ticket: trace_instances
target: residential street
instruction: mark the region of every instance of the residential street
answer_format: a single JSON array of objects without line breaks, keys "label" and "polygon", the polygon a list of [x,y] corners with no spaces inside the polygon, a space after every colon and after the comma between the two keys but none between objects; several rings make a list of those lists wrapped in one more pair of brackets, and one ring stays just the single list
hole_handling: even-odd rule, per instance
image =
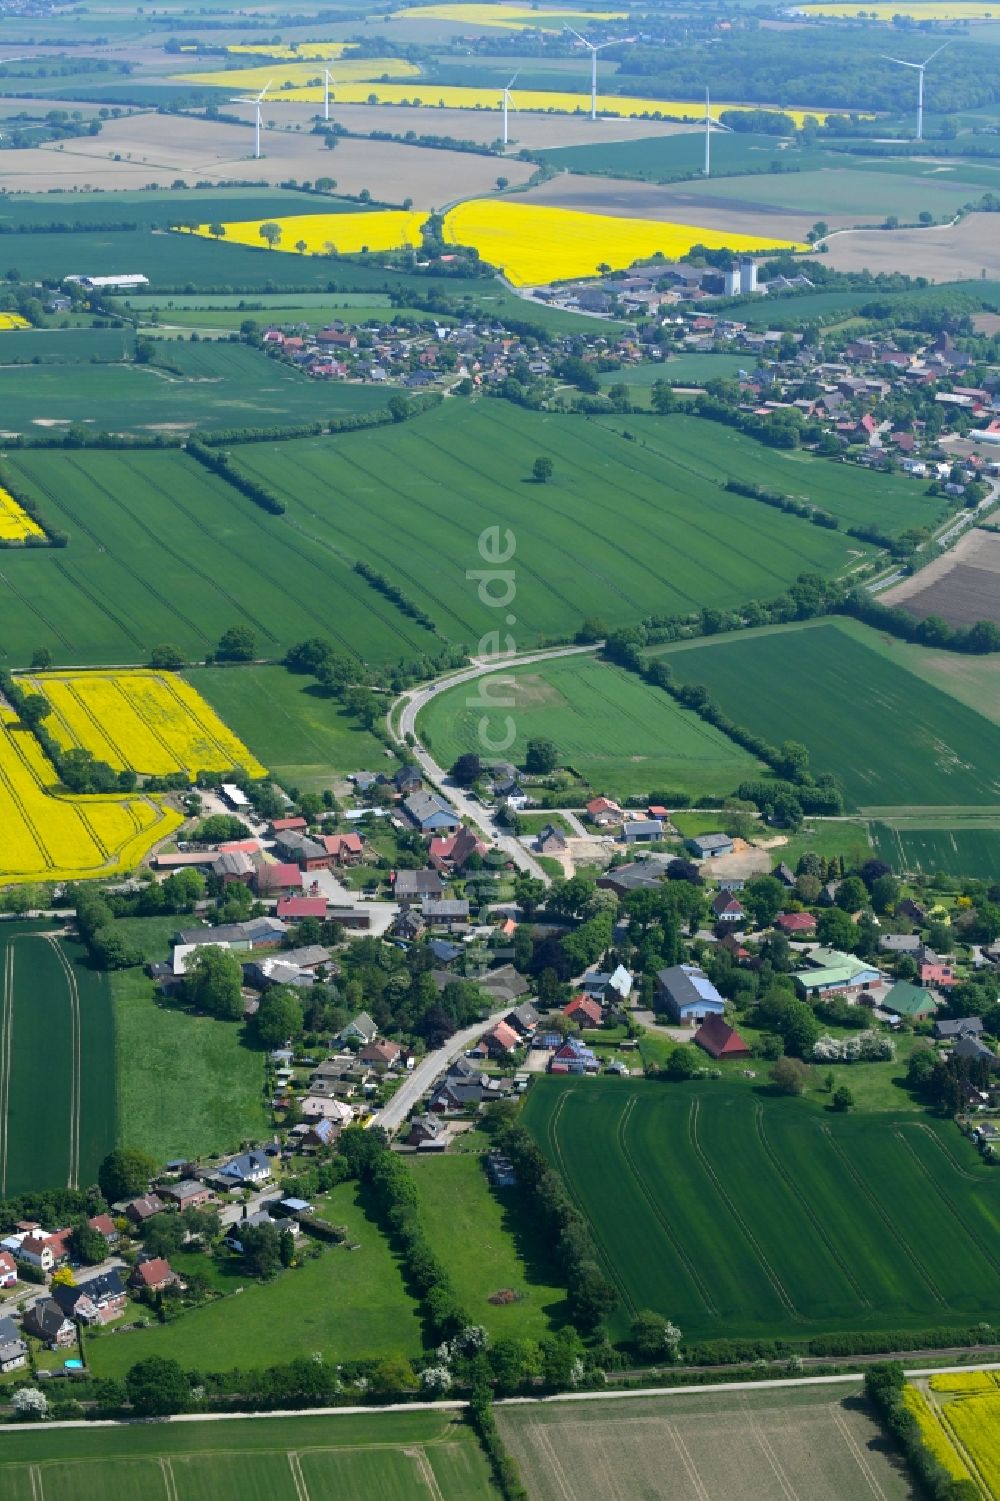
[{"label": "residential street", "polygon": [[454,1034],[443,1047],[427,1055],[417,1064],[385,1107],[374,1116],[374,1123],[389,1132],[395,1131],[410,1113],[421,1096],[456,1057],[460,1055],[512,1009],[508,1005],[493,1014],[485,1021],[481,1021]]}]

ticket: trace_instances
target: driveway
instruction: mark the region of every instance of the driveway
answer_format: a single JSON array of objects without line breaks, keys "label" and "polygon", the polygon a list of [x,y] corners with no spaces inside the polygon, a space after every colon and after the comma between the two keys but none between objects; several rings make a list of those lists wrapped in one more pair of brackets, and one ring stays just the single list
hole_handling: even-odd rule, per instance
[{"label": "driveway", "polygon": [[412,1111],[417,1102],[454,1059],[464,1053],[485,1032],[508,1014],[512,1007],[508,1005],[494,1013],[487,1019],[454,1034],[442,1047],[427,1055],[417,1064],[391,1099],[373,1118],[373,1122],[388,1132],[394,1132]]}]

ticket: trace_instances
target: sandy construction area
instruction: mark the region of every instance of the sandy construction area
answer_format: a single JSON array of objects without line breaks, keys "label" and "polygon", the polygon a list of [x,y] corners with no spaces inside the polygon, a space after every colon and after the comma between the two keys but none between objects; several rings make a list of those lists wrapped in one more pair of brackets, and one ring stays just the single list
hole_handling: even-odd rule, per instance
[{"label": "sandy construction area", "polygon": [[870,230],[847,231],[833,236],[828,242],[827,262],[832,267],[843,271],[869,270],[873,273],[899,271],[937,281],[1000,276],[1000,215],[980,213],[969,215],[955,226],[890,231]]},{"label": "sandy construction area", "polygon": [[913,576],[906,579],[879,597],[888,605],[901,606],[920,619],[936,614],[952,625],[969,625],[980,619],[1000,620],[1000,535],[973,527],[960,540],[956,546]]},{"label": "sandy construction area", "polygon": [[519,197],[517,201],[604,214],[676,222],[744,234],[761,234],[770,239],[801,240],[812,221],[812,216],[766,205],[741,202],[736,196],[715,198],[689,193],[684,184],[675,186],[619,181],[566,173],[540,185]]},{"label": "sandy construction area", "polygon": [[490,193],[500,173],[513,184],[526,182],[534,169],[529,163],[376,141],[344,139],[333,153],[324,148],[320,137],[304,132],[264,129],[261,160],[254,160],[252,128],[158,115],[145,115],[109,122],[100,136],[19,152],[4,152],[4,177],[9,188],[44,190],[59,187],[137,188],[153,183],[241,180],[274,184],[293,178],[303,181],[331,175],[343,192],[354,195],[366,187],[376,200],[398,203],[409,197],[419,209],[443,208],[453,201]]}]

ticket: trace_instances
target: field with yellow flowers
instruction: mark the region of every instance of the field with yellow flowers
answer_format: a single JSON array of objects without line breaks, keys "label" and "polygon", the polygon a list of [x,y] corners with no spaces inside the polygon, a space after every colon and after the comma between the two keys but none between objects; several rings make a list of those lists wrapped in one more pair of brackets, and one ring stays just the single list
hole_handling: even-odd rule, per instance
[{"label": "field with yellow flowers", "polygon": [[26,319],[19,315],[11,312],[0,312],[0,331],[12,331],[30,328],[30,323]]},{"label": "field with yellow flowers", "polygon": [[39,536],[43,535],[43,530],[24,510],[11,494],[0,485],[0,540],[22,540],[31,535]]},{"label": "field with yellow flowers", "polygon": [[640,259],[661,253],[669,259],[677,259],[697,243],[710,249],[729,248],[735,252],[778,249],[805,250],[807,246],[762,235],[758,236],[707,229],[692,225],[604,215],[504,201],[470,200],[451,209],[444,219],[444,237],[451,243],[473,246],[484,260],[500,268],[515,286],[542,285],[570,278],[596,275],[602,264],[619,271]]},{"label": "field with yellow flowers", "polygon": [[[270,84],[268,99],[272,104],[291,96],[285,86],[292,85],[297,90],[320,78],[320,98],[322,94],[321,70],[311,61],[280,61],[256,67],[192,73],[178,75],[178,81],[231,90],[254,95]],[[339,60],[331,71],[337,84],[385,78],[403,79],[419,77],[419,68],[406,60],[394,57]]]},{"label": "field with yellow flowers", "polygon": [[515,5],[471,4],[417,6],[396,12],[388,19],[395,20],[432,21],[451,21],[472,26],[498,27],[508,29],[532,29],[558,31],[568,22],[586,22],[626,20],[628,11],[589,11],[577,13],[569,9],[551,9]]},{"label": "field with yellow flowers", "polygon": [[263,776],[267,772],[192,686],[177,675],[152,671],[101,672],[50,672],[27,679],[33,690],[45,696],[53,710],[45,725],[62,748],[83,747],[118,771],[129,770],[154,777],[184,771],[192,778],[201,770],[224,772],[242,766],[251,776]]},{"label": "field with yellow flowers", "polygon": [[226,47],[226,54],[240,56],[259,56],[287,61],[325,60],[334,59],[342,55],[348,44],[341,42],[320,41],[299,43],[293,46],[278,43],[270,44],[234,44]]},{"label": "field with yellow flowers", "polygon": [[155,795],[61,795],[57,790],[55,775],[32,732],[19,726],[12,712],[2,711],[0,721],[0,885],[115,875],[132,869],[156,842],[172,833],[184,819]]},{"label": "field with yellow flowers", "polygon": [[810,4],[800,7],[805,14],[844,19],[856,19],[860,16],[884,22],[891,22],[895,16],[903,16],[916,21],[981,20],[996,18],[997,10],[988,4],[963,3],[959,0],[931,0],[926,3],[916,0],[916,3],[867,3],[863,4],[827,3]]},{"label": "field with yellow flowers", "polygon": [[[353,213],[324,214],[281,217],[270,221],[250,220],[225,223],[225,242],[261,248],[269,242],[261,233],[262,223],[277,224],[282,234],[271,248],[288,252],[319,254],[355,254],[366,250],[377,251],[420,247],[421,229],[428,216],[426,211],[387,210]],[[196,227],[192,233],[212,238],[212,226],[204,224]]]},{"label": "field with yellow flowers", "polygon": [[[338,67],[330,92],[331,101],[342,104],[369,103],[450,109],[500,109],[502,90],[437,84],[419,80],[409,83],[375,82],[377,60],[369,65],[371,83],[341,81],[342,69]],[[623,118],[704,119],[704,102],[598,95],[597,106],[599,115]],[[520,111],[590,114],[590,93],[579,92],[516,90],[516,104]],[[271,104],[286,102],[317,103],[323,99],[322,83],[309,86],[287,88],[268,96]],[[186,80],[232,88],[235,76],[242,87],[250,87],[245,72],[183,75]],[[821,123],[839,112],[780,107],[781,112],[791,117],[799,128],[808,117]],[[712,101],[711,116],[717,120],[722,111],[778,110],[780,106],[754,105]],[[251,71],[260,75],[260,88],[271,77],[285,76],[262,69]]]},{"label": "field with yellow flowers", "polygon": [[903,1389],[903,1403],[916,1420],[923,1442],[938,1462],[954,1480],[968,1479],[968,1471],[941,1422],[922,1391],[910,1384]]}]

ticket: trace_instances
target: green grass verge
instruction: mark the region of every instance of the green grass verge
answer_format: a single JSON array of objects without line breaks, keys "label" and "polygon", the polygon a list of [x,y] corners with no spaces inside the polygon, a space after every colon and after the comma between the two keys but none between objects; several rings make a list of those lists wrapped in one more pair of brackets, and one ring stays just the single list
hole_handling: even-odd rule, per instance
[{"label": "green grass verge", "polygon": [[358,1250],[335,1247],[264,1284],[242,1282],[245,1292],[188,1312],[171,1323],[120,1335],[94,1338],[88,1342],[88,1359],[96,1375],[120,1376],[138,1359],[154,1354],[177,1359],[188,1370],[223,1371],[238,1367],[260,1367],[319,1352],[330,1362],[401,1354],[412,1357],[421,1352],[422,1338],[417,1307],[404,1288],[400,1268],[384,1237],[359,1206],[356,1184],[340,1184],[320,1206],[327,1218],[346,1227]]},{"label": "green grass verge", "polygon": [[[517,1192],[490,1189],[479,1155],[416,1156],[411,1163],[418,1192],[421,1225],[431,1246],[446,1266],[460,1302],[468,1309],[474,1323],[485,1325],[493,1338],[507,1337],[539,1339],[563,1318],[565,1290],[549,1280],[553,1271],[547,1249],[521,1208]],[[500,1289],[511,1289],[521,1295],[521,1302],[496,1307],[487,1300]]]},{"label": "green grass verge", "polygon": [[321,790],[348,773],[361,769],[382,770],[396,765],[385,753],[385,747],[353,719],[315,682],[279,666],[255,666],[243,668],[194,670],[184,675],[269,770],[283,782],[307,790]]},{"label": "green grass verge", "polygon": [[117,1088],[120,1105],[119,1136],[122,1144],[148,1151],[159,1163],[183,1155],[193,1156],[238,1149],[244,1140],[261,1140],[268,1125],[263,1098],[264,1070],[262,1053],[242,1045],[242,1025],[200,1017],[156,1003],[153,983],[138,969],[113,972],[110,978],[115,1015]]},{"label": "green grass verge", "polygon": [[[537,1080],[525,1105],[525,1121],[560,1170],[591,1226],[622,1300],[615,1328],[622,1334],[637,1309],[653,1308],[674,1319],[688,1337],[786,1336],[802,1338],[829,1331],[962,1326],[990,1316],[1000,1262],[994,1247],[1000,1224],[1000,1189],[971,1146],[951,1124],[906,1111],[874,1111],[838,1117],[812,1100],[776,1097],[759,1081],[712,1081],[684,1086],[616,1080],[559,1081]],[[943,1214],[950,1232],[939,1234]]]}]

